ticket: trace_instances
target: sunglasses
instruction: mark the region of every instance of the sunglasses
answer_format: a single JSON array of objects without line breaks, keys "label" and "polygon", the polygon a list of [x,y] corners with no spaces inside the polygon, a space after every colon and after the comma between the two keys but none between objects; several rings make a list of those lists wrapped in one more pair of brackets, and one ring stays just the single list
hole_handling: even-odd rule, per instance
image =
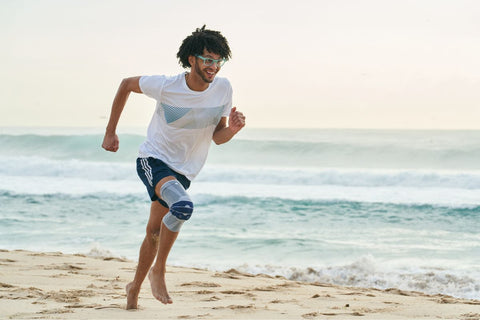
[{"label": "sunglasses", "polygon": [[197,58],[199,58],[203,60],[203,65],[206,66],[211,66],[215,64],[218,68],[222,67],[226,61],[226,59],[225,58],[219,59],[206,58],[200,55],[196,55]]}]

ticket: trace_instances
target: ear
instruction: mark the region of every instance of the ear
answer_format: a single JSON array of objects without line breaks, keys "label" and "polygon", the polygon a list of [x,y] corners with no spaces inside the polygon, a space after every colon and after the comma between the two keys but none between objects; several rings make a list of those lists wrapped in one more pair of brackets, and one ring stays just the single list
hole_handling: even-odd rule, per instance
[{"label": "ear", "polygon": [[188,57],[188,59],[189,63],[192,68],[196,62],[196,60],[195,56],[191,55]]}]

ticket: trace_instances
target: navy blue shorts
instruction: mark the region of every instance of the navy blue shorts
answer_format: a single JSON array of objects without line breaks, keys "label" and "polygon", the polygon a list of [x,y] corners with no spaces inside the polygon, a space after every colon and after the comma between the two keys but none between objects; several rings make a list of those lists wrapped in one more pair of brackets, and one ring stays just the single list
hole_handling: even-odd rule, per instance
[{"label": "navy blue shorts", "polygon": [[152,201],[157,201],[165,207],[168,208],[168,204],[158,197],[155,192],[155,187],[160,180],[168,176],[174,176],[183,186],[187,190],[191,184],[190,180],[183,175],[175,171],[170,168],[161,160],[151,157],[146,158],[137,158],[137,172],[140,178],[145,185],[147,189],[149,195]]}]

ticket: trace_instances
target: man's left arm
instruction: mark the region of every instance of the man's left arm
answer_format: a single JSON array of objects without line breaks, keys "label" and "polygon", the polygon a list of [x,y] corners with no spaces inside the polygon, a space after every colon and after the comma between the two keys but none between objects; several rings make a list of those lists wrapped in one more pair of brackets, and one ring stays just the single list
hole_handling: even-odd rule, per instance
[{"label": "man's left arm", "polygon": [[227,121],[226,117],[222,117],[213,134],[213,140],[217,145],[225,143],[231,140],[235,134],[239,132],[245,125],[245,117],[242,112],[237,111],[235,106],[233,107],[230,112],[228,119],[228,127],[227,125]]}]

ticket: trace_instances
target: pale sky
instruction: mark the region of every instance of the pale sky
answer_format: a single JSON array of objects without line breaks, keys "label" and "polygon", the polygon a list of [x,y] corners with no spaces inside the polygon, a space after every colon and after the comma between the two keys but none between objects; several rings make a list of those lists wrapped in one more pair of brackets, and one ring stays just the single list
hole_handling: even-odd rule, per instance
[{"label": "pale sky", "polygon": [[[175,57],[182,40],[196,28],[206,24],[208,28],[219,30],[228,38],[234,58],[225,64],[218,76],[228,77],[234,89],[234,104],[247,115],[247,126],[254,127],[435,129],[480,129],[480,1],[452,0],[338,0],[292,1],[270,0],[265,1],[155,0],[0,0],[1,75],[0,80],[0,126],[76,126],[105,127],[113,98],[122,77],[157,74],[174,75],[183,71]],[[147,126],[155,107],[155,101],[142,95],[131,94],[119,126]]]}]

